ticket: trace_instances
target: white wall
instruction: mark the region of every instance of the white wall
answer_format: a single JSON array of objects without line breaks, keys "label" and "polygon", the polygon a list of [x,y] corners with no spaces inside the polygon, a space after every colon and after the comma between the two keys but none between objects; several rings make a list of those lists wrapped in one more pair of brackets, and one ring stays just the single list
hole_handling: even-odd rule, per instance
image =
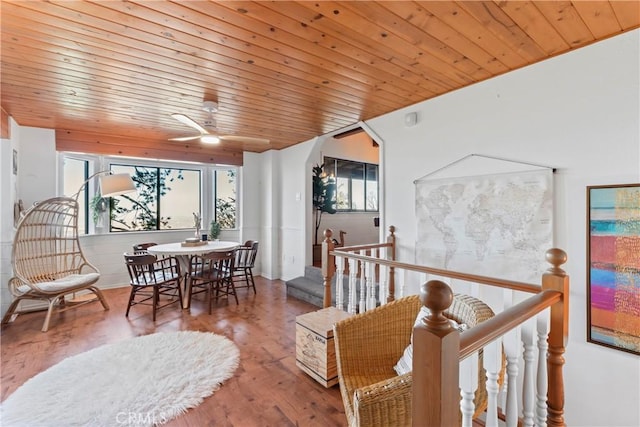
[{"label": "white wall", "polygon": [[302,143],[280,152],[281,176],[280,186],[277,190],[280,194],[280,216],[281,220],[280,239],[280,257],[281,267],[280,278],[286,280],[303,275],[305,265],[310,265],[311,237],[307,232],[313,226],[307,220],[311,213],[311,164],[309,159],[318,147],[315,139]]},{"label": "white wall", "polygon": [[[414,180],[472,153],[555,167],[555,245],[567,251],[569,258],[565,268],[571,278],[570,323],[570,339],[566,354],[565,374],[566,422],[572,426],[640,426],[640,358],[632,355],[586,342],[586,185],[640,182],[639,31],[634,31],[505,75],[366,122],[384,140],[385,193],[386,223],[396,225],[401,259],[412,263],[416,230]],[[403,127],[404,113],[417,110],[421,119],[416,127]],[[418,292],[419,283],[410,283],[413,293]]]},{"label": "white wall", "polygon": [[263,207],[262,203],[255,202],[262,199],[262,195],[266,190],[261,179],[262,167],[261,155],[254,153],[247,153],[245,152],[243,156],[243,166],[241,170],[239,183],[240,193],[239,205],[240,221],[240,235],[237,241],[243,242],[247,240],[255,240],[259,241],[259,249],[254,270],[254,274],[259,274],[262,270],[262,254],[264,246],[268,246],[261,239],[261,222]]},{"label": "white wall", "polygon": [[18,171],[19,198],[23,200],[26,209],[38,201],[56,196],[56,177],[57,167],[55,145],[55,131],[50,129],[21,127],[19,132]]},{"label": "white wall", "polygon": [[371,137],[365,132],[360,132],[347,137],[338,139],[334,138],[326,138],[321,146],[321,153],[316,163],[321,163],[325,156],[338,158],[348,160],[377,164],[379,163],[379,148],[373,146]]},{"label": "white wall", "polygon": [[11,266],[11,259],[12,243],[14,232],[14,203],[18,200],[17,175],[13,175],[13,151],[19,149],[18,143],[19,129],[14,120],[9,119],[10,135],[10,139],[0,139],[0,199],[3,203],[0,203],[0,303],[1,313],[4,314],[11,302],[12,297],[8,290],[8,282],[12,275]]}]

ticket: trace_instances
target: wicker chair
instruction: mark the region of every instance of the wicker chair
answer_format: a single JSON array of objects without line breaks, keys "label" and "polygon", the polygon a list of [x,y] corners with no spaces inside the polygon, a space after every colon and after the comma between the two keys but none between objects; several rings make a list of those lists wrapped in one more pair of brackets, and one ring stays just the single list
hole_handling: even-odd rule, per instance
[{"label": "wicker chair", "polygon": [[[411,392],[412,376],[411,372],[398,376],[394,370],[394,366],[399,360],[410,341],[416,317],[422,305],[418,295],[406,297],[336,323],[334,327],[334,336],[339,384],[349,426],[411,426]],[[459,323],[464,323],[471,327],[493,316],[493,312],[487,305],[473,297],[456,294],[452,305],[444,314]],[[475,418],[487,408],[487,393],[484,387],[479,387],[475,395]],[[485,384],[486,380],[484,369],[479,369],[479,384]],[[482,354],[480,354],[480,364],[482,364]]]},{"label": "wicker chair", "polygon": [[48,301],[48,310],[41,330],[46,333],[53,312],[61,312],[94,301],[94,298],[77,302],[65,300],[67,295],[83,291],[89,291],[96,295],[105,310],[110,309],[100,290],[94,286],[100,276],[98,270],[86,260],[79,244],[77,222],[78,203],[76,199],[68,197],[57,197],[42,201],[28,210],[19,223],[12,246],[12,263],[14,276],[9,280],[9,290],[15,298],[2,320],[3,325],[13,321],[17,315],[34,311],[28,309],[18,310],[19,303],[25,300],[41,300]]}]

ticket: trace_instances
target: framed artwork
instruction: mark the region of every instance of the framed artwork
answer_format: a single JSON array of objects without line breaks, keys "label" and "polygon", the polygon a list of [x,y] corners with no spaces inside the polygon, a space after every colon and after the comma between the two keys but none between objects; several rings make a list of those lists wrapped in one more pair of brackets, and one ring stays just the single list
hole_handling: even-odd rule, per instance
[{"label": "framed artwork", "polygon": [[587,338],[589,342],[640,355],[640,183],[587,187],[588,232],[587,253],[588,268],[587,273]]}]

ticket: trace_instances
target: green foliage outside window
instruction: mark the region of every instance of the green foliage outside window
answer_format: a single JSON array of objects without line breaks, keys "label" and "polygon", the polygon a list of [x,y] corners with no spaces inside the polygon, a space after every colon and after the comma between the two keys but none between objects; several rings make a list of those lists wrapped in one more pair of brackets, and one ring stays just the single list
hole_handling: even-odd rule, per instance
[{"label": "green foliage outside window", "polygon": [[[159,168],[135,167],[132,177],[137,189],[137,193],[132,195],[124,195],[117,198],[111,198],[111,231],[156,230],[169,227],[170,216],[165,217],[157,213],[158,198],[165,195],[171,190],[170,183],[177,179],[183,180],[183,170]],[[176,177],[170,177],[174,171],[178,171]],[[126,200],[131,207],[122,206]]]},{"label": "green foliage outside window", "polygon": [[[236,171],[234,170],[230,169],[224,171],[220,170],[216,172],[216,190],[215,219],[222,229],[232,229],[236,227],[236,212],[235,183]],[[224,191],[221,189],[224,185],[227,189],[231,187],[231,194],[223,195]]]}]

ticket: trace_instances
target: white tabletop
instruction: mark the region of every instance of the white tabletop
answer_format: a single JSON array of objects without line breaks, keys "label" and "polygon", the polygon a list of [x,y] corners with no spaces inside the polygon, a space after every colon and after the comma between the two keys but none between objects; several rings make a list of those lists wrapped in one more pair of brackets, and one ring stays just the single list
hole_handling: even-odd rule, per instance
[{"label": "white tabletop", "polygon": [[200,255],[211,252],[218,251],[224,251],[234,249],[240,246],[240,243],[231,241],[208,241],[206,245],[194,246],[182,246],[182,242],[155,245],[147,248],[148,252],[155,255],[182,256],[180,255]]}]

